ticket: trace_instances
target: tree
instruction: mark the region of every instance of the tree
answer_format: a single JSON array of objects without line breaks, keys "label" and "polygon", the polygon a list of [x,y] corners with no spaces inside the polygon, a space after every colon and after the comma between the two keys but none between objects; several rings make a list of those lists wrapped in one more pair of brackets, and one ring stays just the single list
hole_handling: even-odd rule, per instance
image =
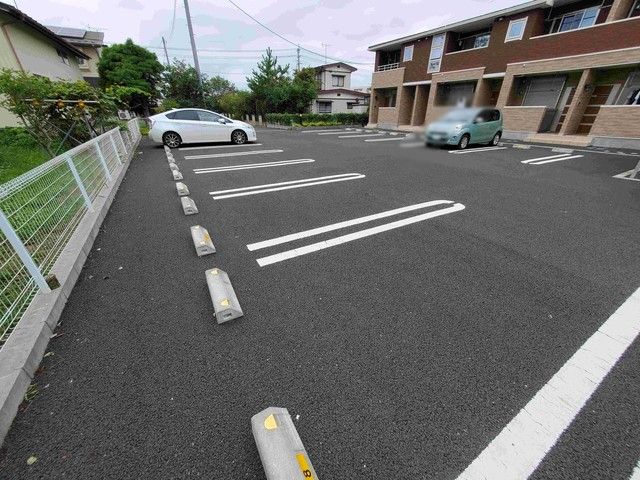
[{"label": "tree", "polygon": [[247,78],[247,83],[253,95],[254,104],[256,113],[265,114],[268,112],[277,112],[287,96],[287,86],[290,81],[288,75],[289,65],[283,66],[278,65],[278,59],[273,54],[271,49],[267,48],[266,52],[257,66],[257,69],[252,70],[251,76]]},{"label": "tree", "polygon": [[218,100],[218,107],[220,112],[230,115],[234,118],[241,119],[250,111],[251,98],[252,96],[250,92],[246,91],[234,91],[223,94]]},{"label": "tree", "polygon": [[160,81],[163,68],[153,53],[146,49],[133,43],[132,39],[127,39],[124,44],[116,44],[104,48],[98,63],[98,68],[103,87],[119,86],[136,88],[144,92],[147,96],[140,97],[136,96],[132,99],[134,103],[139,103],[145,116],[149,116],[149,101],[157,98],[158,94],[157,87]]},{"label": "tree", "polygon": [[308,111],[310,105],[317,96],[319,88],[319,83],[316,79],[315,68],[304,68],[296,72],[290,86],[289,102],[287,106],[287,113],[304,113]]}]

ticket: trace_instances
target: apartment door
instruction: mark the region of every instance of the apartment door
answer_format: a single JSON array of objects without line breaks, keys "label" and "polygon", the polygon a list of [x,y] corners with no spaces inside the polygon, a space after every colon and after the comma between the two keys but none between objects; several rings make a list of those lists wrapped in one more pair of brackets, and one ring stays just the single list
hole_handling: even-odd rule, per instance
[{"label": "apartment door", "polygon": [[601,106],[606,104],[609,98],[613,88],[613,85],[601,85],[595,87],[593,92],[590,97],[588,106],[586,108],[576,132],[577,134],[588,135],[590,132],[596,117],[600,110]]}]

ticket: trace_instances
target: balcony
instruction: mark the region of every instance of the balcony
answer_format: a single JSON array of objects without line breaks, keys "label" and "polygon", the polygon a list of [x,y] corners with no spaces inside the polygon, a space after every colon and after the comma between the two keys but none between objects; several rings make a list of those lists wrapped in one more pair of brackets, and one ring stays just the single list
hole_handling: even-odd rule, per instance
[{"label": "balcony", "polygon": [[400,68],[400,63],[388,63],[390,64],[379,65],[377,66],[376,71],[385,71],[392,70]]}]

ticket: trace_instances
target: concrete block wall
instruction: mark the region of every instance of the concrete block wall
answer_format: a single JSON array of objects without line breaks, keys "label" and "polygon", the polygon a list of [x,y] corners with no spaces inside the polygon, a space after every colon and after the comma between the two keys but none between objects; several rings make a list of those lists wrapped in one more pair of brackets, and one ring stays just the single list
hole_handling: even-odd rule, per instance
[{"label": "concrete block wall", "polygon": [[503,108],[504,122],[504,129],[509,131],[522,132],[538,132],[539,130],[547,108],[543,106],[537,107],[510,107],[508,106]]},{"label": "concrete block wall", "polygon": [[640,136],[640,130],[638,127],[640,120],[640,106],[602,106],[590,132],[591,136],[629,137],[638,139]]}]

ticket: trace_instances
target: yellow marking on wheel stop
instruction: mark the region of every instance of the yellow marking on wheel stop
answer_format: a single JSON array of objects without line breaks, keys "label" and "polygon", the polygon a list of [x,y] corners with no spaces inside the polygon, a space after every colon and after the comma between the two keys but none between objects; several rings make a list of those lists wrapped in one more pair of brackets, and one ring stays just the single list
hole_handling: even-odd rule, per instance
[{"label": "yellow marking on wheel stop", "polygon": [[223,306],[229,306],[230,304],[230,303],[229,299],[224,298],[226,299],[221,300],[220,303]]},{"label": "yellow marking on wheel stop", "polygon": [[305,479],[311,479],[313,480],[313,475],[310,468],[309,468],[305,455],[302,453],[297,453],[296,456],[297,461]]},{"label": "yellow marking on wheel stop", "polygon": [[264,423],[265,429],[269,430],[273,430],[277,428],[277,424],[275,418],[273,414],[271,414],[265,419]]},{"label": "yellow marking on wheel stop", "polygon": [[219,270],[217,269],[212,269],[211,274],[213,275],[217,275],[219,274]]},{"label": "yellow marking on wheel stop", "polygon": [[211,238],[208,232],[206,232],[203,236],[205,240],[206,241],[210,241],[211,239]]}]

